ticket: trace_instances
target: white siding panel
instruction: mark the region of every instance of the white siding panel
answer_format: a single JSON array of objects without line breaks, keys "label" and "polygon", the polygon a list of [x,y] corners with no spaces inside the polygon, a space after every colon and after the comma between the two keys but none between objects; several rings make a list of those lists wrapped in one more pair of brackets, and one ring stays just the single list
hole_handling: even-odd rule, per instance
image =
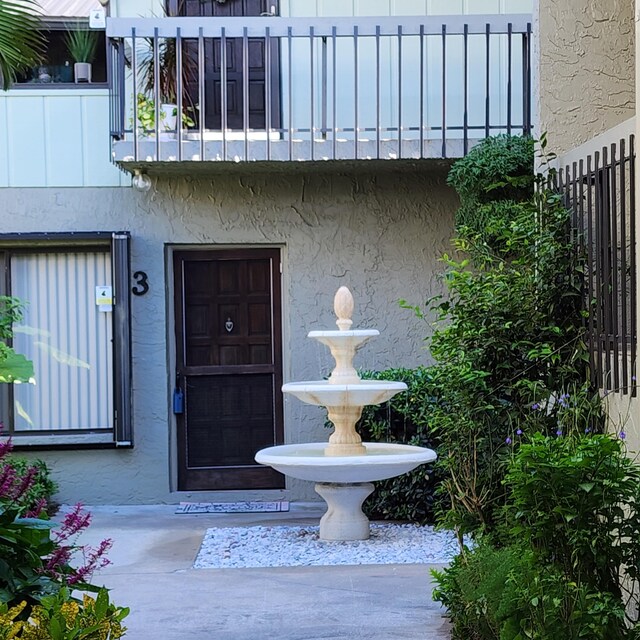
[{"label": "white siding panel", "polygon": [[44,99],[45,130],[47,134],[45,139],[46,169],[46,181],[48,185],[63,186],[75,186],[83,183],[82,155],[76,152],[82,146],[81,104],[77,97],[72,96],[68,97],[59,96],[54,99]]},{"label": "white siding panel", "polygon": [[113,428],[111,335],[111,313],[100,312],[95,304],[95,287],[111,284],[110,256],[106,253],[44,253],[13,256],[11,261],[13,294],[28,302],[23,325],[17,328],[14,342],[17,350],[33,360],[37,385],[18,385],[14,387],[15,431],[31,432],[45,430],[107,429]]},{"label": "white siding panel", "polygon": [[0,187],[71,187],[94,186],[124,186],[129,184],[119,170],[110,162],[109,111],[108,93],[106,89],[15,89],[0,95]]},{"label": "white siding panel", "polygon": [[500,0],[465,0],[464,13],[466,14],[487,14],[500,13]]},{"label": "white siding panel", "polygon": [[84,96],[81,105],[81,116],[78,120],[81,124],[83,132],[82,141],[82,154],[85,184],[89,184],[97,186],[108,186],[120,184],[120,178],[122,173],[109,161],[110,145],[105,143],[105,139],[109,142],[109,105],[107,101],[91,96]]},{"label": "white siding panel", "polygon": [[355,12],[354,4],[353,0],[320,0],[318,3],[319,15],[327,17],[353,16]]},{"label": "white siding panel", "polygon": [[533,0],[501,0],[501,13],[531,13],[533,10]]},{"label": "white siding panel", "polygon": [[460,15],[464,13],[463,6],[463,0],[427,0],[427,9],[428,15]]},{"label": "white siding panel", "polygon": [[426,15],[426,0],[391,0],[391,8],[390,15],[414,15]]},{"label": "white siding panel", "polygon": [[44,100],[42,96],[36,96],[25,99],[7,98],[8,122],[8,138],[7,157],[9,164],[9,186],[23,187],[39,185],[46,185],[45,129],[44,122]]},{"label": "white siding panel", "polygon": [[0,187],[9,183],[9,169],[8,146],[8,123],[7,104],[6,100],[0,94]]}]

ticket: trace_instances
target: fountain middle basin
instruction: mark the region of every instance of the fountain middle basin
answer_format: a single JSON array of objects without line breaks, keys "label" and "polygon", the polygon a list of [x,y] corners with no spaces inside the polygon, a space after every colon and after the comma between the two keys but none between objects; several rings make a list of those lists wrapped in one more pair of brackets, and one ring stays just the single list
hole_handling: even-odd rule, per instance
[{"label": "fountain middle basin", "polygon": [[290,477],[320,483],[351,484],[377,481],[404,474],[427,462],[435,460],[437,456],[434,451],[416,446],[391,443],[363,443],[367,453],[362,455],[344,456],[325,456],[326,443],[302,443],[266,448],[256,454],[256,462],[270,466]]},{"label": "fountain middle basin", "polygon": [[400,392],[407,390],[407,384],[400,382],[367,380],[349,384],[337,384],[324,380],[287,383],[283,385],[282,391],[293,395],[305,403],[327,407],[363,407],[368,405],[384,403]]}]

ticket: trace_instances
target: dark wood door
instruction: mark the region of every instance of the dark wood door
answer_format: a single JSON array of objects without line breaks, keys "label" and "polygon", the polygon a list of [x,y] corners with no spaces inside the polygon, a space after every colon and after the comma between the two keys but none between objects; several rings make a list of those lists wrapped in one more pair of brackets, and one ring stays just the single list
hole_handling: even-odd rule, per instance
[{"label": "dark wood door", "polygon": [[[270,70],[267,69],[266,40],[259,38],[248,38],[246,56],[244,52],[242,38],[228,38],[226,42],[226,75],[227,97],[226,129],[241,130],[245,129],[245,84],[243,80],[245,74],[249,77],[246,84],[248,109],[247,121],[248,129],[266,130],[266,102],[267,98],[266,83],[271,82],[270,128],[280,129],[280,81],[278,40],[272,40],[270,46]],[[169,5],[174,4],[173,15],[204,17],[233,17],[269,15],[273,7],[277,11],[277,0],[227,0],[223,3],[213,0],[171,0]],[[208,38],[204,40],[205,120],[205,129],[220,130],[222,126],[221,65],[221,40]],[[198,101],[198,87],[195,81],[187,81],[189,102],[195,105]],[[190,43],[194,49],[190,54],[190,59],[197,60],[197,43]]]},{"label": "dark wood door", "polygon": [[255,453],[262,448],[283,442],[282,395],[280,284],[280,257],[278,250],[180,251],[174,254],[177,382],[184,395],[184,412],[178,415],[178,490],[216,490],[284,487],[284,477],[270,468],[257,465],[254,460]]}]

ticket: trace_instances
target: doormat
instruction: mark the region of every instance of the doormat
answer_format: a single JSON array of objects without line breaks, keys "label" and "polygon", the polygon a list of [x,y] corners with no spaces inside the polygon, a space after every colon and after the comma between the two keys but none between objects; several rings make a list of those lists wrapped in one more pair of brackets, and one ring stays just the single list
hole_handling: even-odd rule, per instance
[{"label": "doormat", "polygon": [[194,514],[217,513],[241,513],[264,512],[289,512],[289,501],[283,501],[264,502],[250,501],[245,501],[243,502],[219,503],[193,503],[181,502],[174,513],[179,514]]}]

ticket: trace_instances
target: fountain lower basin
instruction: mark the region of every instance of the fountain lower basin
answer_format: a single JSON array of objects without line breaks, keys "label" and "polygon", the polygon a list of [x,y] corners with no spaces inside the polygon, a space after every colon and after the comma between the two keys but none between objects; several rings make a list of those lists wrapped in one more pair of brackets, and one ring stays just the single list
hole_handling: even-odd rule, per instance
[{"label": "fountain lower basin", "polygon": [[324,454],[326,443],[304,443],[271,447],[259,451],[255,458],[258,463],[268,465],[290,477],[319,483],[350,484],[378,481],[404,474],[425,463],[436,459],[436,453],[430,449],[409,445],[390,443],[363,443],[366,450],[365,455],[343,456],[328,456]]}]

